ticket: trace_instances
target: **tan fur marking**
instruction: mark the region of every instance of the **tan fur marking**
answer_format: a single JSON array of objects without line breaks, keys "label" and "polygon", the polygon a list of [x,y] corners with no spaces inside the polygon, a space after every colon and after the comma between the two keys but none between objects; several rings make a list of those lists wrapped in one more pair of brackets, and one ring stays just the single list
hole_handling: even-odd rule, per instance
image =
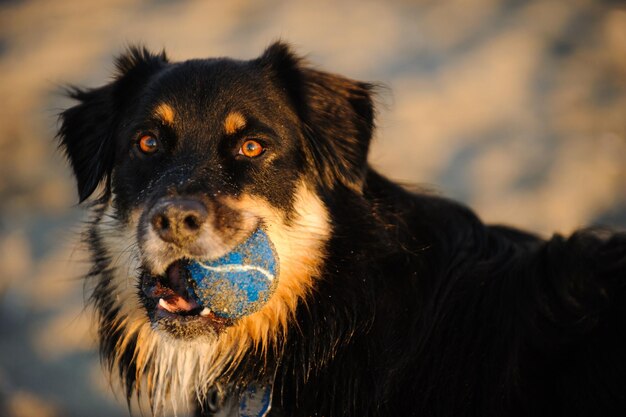
[{"label": "tan fur marking", "polygon": [[255,348],[266,349],[270,338],[275,339],[282,336],[290,319],[294,318],[295,310],[299,300],[305,300],[312,287],[324,254],[324,246],[330,235],[330,228],[328,214],[323,204],[315,194],[311,192],[305,184],[301,183],[296,193],[295,207],[296,215],[290,225],[285,224],[282,212],[272,207],[263,199],[247,196],[228,202],[239,210],[252,213],[264,220],[269,238],[275,246],[280,262],[279,282],[275,293],[266,305],[259,311],[243,318],[226,332],[238,339],[250,338]]},{"label": "tan fur marking", "polygon": [[155,108],[154,113],[157,117],[161,119],[164,124],[169,125],[173,125],[175,116],[175,112],[171,106],[165,103],[161,103]]},{"label": "tan fur marking", "polygon": [[224,121],[224,128],[226,134],[231,135],[244,128],[246,124],[246,119],[241,113],[237,112],[230,112],[226,117]]}]

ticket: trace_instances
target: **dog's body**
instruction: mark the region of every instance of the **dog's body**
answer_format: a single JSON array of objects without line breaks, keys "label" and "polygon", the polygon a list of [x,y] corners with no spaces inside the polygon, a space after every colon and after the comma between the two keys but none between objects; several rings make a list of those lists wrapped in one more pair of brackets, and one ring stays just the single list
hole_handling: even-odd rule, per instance
[{"label": "dog's body", "polygon": [[[256,61],[217,59],[170,63],[165,56],[134,49],[118,60],[119,75],[111,84],[95,90],[75,90],[70,94],[81,103],[63,113],[60,140],[76,173],[81,201],[89,197],[101,182],[105,190],[94,206],[88,239],[93,255],[93,299],[99,318],[101,351],[107,364],[123,378],[129,399],[135,393],[146,393],[157,414],[169,398],[176,404],[196,402],[198,415],[236,415],[255,386],[254,401],[266,403],[251,415],[294,416],[602,416],[626,414],[626,235],[584,230],[567,239],[557,236],[548,241],[510,228],[483,225],[468,209],[439,197],[405,191],[366,165],[367,152],[373,129],[372,86],[308,68],[282,44],[274,44]],[[183,277],[188,260],[213,259],[228,253],[256,230],[263,230],[272,242],[281,266],[275,293],[256,311],[236,319],[225,318],[201,306]]]}]

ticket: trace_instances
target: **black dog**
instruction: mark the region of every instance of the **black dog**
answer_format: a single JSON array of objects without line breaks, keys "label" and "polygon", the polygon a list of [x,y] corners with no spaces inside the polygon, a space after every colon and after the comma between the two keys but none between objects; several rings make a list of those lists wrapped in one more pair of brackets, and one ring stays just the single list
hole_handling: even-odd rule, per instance
[{"label": "black dog", "polygon": [[[276,42],[255,60],[210,59],[171,63],[165,55],[132,48],[117,60],[118,74],[112,83],[92,90],[70,89],[70,95],[80,103],[61,114],[60,142],[76,174],[81,202],[99,187],[102,193],[92,206],[93,218],[87,234],[95,265],[87,280],[94,283],[92,300],[98,313],[101,351],[106,364],[123,380],[128,398],[146,393],[156,415],[169,403],[193,406],[198,415],[346,416],[626,416],[626,235],[587,230],[546,240],[508,227],[486,226],[467,208],[439,197],[409,192],[375,172],[365,161],[374,125],[373,86],[309,68],[283,44]],[[255,312],[233,319],[216,314],[199,303],[185,267],[194,260],[219,258],[246,240],[256,230],[262,230],[270,239],[281,265],[275,293]]]}]

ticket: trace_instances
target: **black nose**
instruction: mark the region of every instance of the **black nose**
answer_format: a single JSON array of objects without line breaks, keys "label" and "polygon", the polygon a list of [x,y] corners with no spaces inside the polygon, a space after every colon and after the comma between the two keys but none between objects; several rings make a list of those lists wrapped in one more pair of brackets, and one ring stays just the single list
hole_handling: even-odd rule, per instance
[{"label": "black nose", "polygon": [[160,200],[151,210],[149,214],[152,227],[157,234],[163,241],[182,246],[194,240],[198,235],[207,218],[208,213],[205,205],[199,200],[188,198],[172,198]]}]

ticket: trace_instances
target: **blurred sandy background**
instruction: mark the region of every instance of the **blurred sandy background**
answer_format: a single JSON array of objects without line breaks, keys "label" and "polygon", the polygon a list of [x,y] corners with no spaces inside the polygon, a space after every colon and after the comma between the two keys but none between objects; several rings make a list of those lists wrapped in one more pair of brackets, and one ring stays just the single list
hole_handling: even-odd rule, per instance
[{"label": "blurred sandy background", "polygon": [[153,1],[0,1],[0,382],[0,416],[127,416],[124,401],[113,399],[94,350],[94,332],[84,309],[81,276],[86,266],[77,237],[84,214],[78,206],[69,169],[55,149],[56,114],[70,104],[57,93],[63,82],[95,87],[108,81],[113,67],[111,58],[129,43],[142,42],[155,51],[164,47],[173,59],[226,55],[251,59],[278,37],[290,42],[318,66],[359,79],[384,82],[391,89],[381,97],[379,128],[371,159],[375,165],[395,179],[422,184],[470,204],[488,222],[506,222],[548,235],[552,231],[568,232],[584,223],[626,227],[626,9],[623,2],[591,0],[531,1],[502,0],[360,1]]}]

